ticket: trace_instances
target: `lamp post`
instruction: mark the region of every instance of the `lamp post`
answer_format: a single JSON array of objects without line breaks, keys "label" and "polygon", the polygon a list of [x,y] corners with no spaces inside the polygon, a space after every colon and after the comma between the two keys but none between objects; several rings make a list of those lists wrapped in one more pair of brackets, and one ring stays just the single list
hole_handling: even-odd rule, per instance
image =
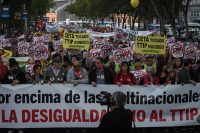
[{"label": "lamp post", "polygon": [[24,20],[24,28],[26,32],[27,30],[27,21],[28,17],[27,19],[28,15],[26,9],[26,5],[24,3],[23,8],[22,16]]}]

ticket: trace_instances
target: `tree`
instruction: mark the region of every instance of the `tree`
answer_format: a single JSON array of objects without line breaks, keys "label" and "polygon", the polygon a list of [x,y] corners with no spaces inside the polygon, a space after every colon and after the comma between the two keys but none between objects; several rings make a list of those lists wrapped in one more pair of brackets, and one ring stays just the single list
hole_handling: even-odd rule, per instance
[{"label": "tree", "polygon": [[186,33],[186,41],[188,38],[188,34],[189,36],[188,29],[188,18],[187,20],[188,13],[188,9],[191,2],[191,0],[184,0],[183,3],[182,9],[184,18],[185,25]]},{"label": "tree", "polygon": [[[37,16],[41,16],[45,14],[54,3],[54,0],[4,0],[4,5],[8,5],[10,8],[11,18],[11,22],[15,21],[16,22],[15,17],[14,19],[14,15],[17,11],[18,12],[22,13],[24,10],[24,6],[25,8],[25,9],[28,13],[28,17],[30,21],[32,19],[36,19]],[[13,23],[13,25],[16,24],[16,23]],[[17,21],[20,22],[20,21],[22,20]]]}]

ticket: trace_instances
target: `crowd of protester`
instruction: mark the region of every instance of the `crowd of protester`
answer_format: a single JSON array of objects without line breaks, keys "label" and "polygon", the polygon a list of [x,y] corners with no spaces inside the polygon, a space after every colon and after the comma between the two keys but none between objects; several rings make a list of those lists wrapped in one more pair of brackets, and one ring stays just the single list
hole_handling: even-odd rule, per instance
[{"label": "crowd of protester", "polygon": [[[101,84],[111,84],[119,86],[128,85],[132,86],[134,89],[134,85],[140,85],[148,87],[150,85],[157,85],[178,84],[182,85],[187,84],[191,84],[195,85],[200,82],[200,61],[196,61],[187,59],[179,58],[174,58],[171,53],[171,52],[167,50],[165,55],[149,55],[133,54],[133,59],[129,61],[124,61],[119,64],[115,63],[114,58],[106,57],[97,57],[94,59],[90,57],[89,53],[84,56],[80,55],[80,53],[70,55],[68,50],[62,50],[58,52],[54,50],[52,45],[52,41],[48,42],[49,52],[49,56],[47,60],[35,60],[31,57],[26,64],[34,64],[33,71],[35,75],[31,75],[25,71],[24,66],[20,66],[19,62],[14,58],[10,57],[6,63],[5,58],[7,57],[4,57],[6,49],[0,49],[0,82],[3,84],[9,84],[13,85],[30,83],[34,84],[44,84],[46,83],[51,85],[52,83],[73,84],[75,86],[81,84],[89,84],[95,87]],[[39,32],[35,35],[35,29],[30,28],[27,32],[24,33],[19,30],[12,30],[12,32],[6,31],[2,31],[2,34],[6,35],[7,38],[12,38],[12,47],[8,48],[12,53],[12,56],[19,56],[17,52],[17,43],[21,40],[18,38],[22,35],[25,36],[21,39],[32,43],[34,35],[39,36],[44,33]],[[92,27],[93,31],[102,32],[109,32],[113,29],[106,28]],[[57,33],[52,34],[54,40],[59,40],[63,34]],[[135,72],[140,71],[145,70],[139,77]],[[111,43],[115,39],[110,38]],[[82,50],[81,54],[84,52]]]},{"label": "crowd of protester", "polygon": [[[148,55],[141,57],[135,56],[133,60],[129,61],[124,61],[120,64],[116,64],[113,60],[107,60],[102,57],[98,57],[94,60],[87,56],[82,59],[77,55],[68,56],[62,53],[55,53],[52,57],[52,61],[49,63],[45,63],[39,60],[35,61],[30,59],[28,62],[34,64],[34,75],[32,76],[23,69],[23,65],[20,69],[19,63],[14,58],[10,58],[8,62],[9,66],[6,66],[3,61],[3,57],[0,58],[1,78],[1,83],[6,84],[39,83],[59,83],[82,84],[92,84],[94,87],[98,84],[115,84],[119,86],[124,85],[142,85],[146,86],[151,85],[183,84],[187,84],[190,83],[194,85],[198,82],[200,82],[200,61],[194,64],[192,60],[186,60],[179,58],[171,59],[171,54],[169,57]],[[134,73],[141,70],[145,70],[146,72],[142,73],[139,77]],[[4,50],[1,48],[0,53],[2,55]],[[11,75],[14,79],[9,79]]]}]

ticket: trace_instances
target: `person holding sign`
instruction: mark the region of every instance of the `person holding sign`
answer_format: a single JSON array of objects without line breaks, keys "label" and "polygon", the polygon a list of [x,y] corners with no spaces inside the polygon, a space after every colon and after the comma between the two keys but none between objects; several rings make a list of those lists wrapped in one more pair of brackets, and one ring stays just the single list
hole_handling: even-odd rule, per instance
[{"label": "person holding sign", "polygon": [[125,61],[121,63],[120,68],[120,72],[116,75],[114,80],[114,84],[118,84],[116,85],[121,86],[122,84],[126,85],[130,85],[131,86],[136,84],[135,81],[134,75],[131,73],[130,74],[129,65],[127,61]]},{"label": "person holding sign", "polygon": [[9,61],[10,70],[8,71],[7,72],[5,78],[1,81],[5,84],[10,84],[14,85],[19,84],[27,83],[27,80],[24,72],[21,72],[19,69],[19,64],[14,58],[10,58]]},{"label": "person holding sign", "polygon": [[49,67],[46,72],[46,78],[49,84],[54,83],[65,83],[66,79],[66,76],[65,71],[61,66],[61,58],[59,56],[55,55],[53,57],[53,66]]}]

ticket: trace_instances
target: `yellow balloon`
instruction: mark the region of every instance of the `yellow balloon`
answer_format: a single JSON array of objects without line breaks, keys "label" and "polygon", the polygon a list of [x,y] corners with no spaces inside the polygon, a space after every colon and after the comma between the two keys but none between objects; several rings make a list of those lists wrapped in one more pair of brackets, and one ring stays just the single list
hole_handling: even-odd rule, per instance
[{"label": "yellow balloon", "polygon": [[137,8],[139,5],[139,0],[131,0],[131,2],[130,2],[132,7],[135,8]]}]

